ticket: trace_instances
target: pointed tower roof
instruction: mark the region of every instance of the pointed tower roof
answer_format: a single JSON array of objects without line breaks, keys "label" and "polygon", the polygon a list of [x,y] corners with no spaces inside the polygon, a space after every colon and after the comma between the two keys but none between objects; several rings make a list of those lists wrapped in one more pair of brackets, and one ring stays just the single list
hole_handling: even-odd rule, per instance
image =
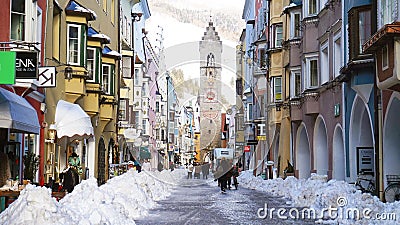
[{"label": "pointed tower roof", "polygon": [[211,17],[210,15],[210,20],[208,26],[207,28],[206,26],[206,32],[204,32],[204,37],[203,35],[202,40],[221,41],[220,40],[220,36],[219,38],[218,32],[215,31],[215,27],[213,26],[213,22]]}]

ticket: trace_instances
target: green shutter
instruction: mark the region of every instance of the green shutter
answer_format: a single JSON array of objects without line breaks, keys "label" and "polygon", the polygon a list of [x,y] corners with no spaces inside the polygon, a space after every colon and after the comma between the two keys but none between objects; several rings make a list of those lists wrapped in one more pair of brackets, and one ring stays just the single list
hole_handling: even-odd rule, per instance
[{"label": "green shutter", "polygon": [[96,59],[95,72],[95,83],[100,83],[100,77],[102,72],[101,71],[101,64],[102,66],[101,57],[101,50],[100,48],[96,48],[96,52],[95,55]]},{"label": "green shutter", "polygon": [[85,67],[86,67],[86,62],[87,40],[87,36],[86,25],[81,25],[81,34],[80,53],[80,66]]},{"label": "green shutter", "polygon": [[111,70],[110,72],[111,76],[110,85],[110,95],[114,95],[115,83],[115,72],[114,74],[115,69],[115,65],[111,65],[110,70]]}]

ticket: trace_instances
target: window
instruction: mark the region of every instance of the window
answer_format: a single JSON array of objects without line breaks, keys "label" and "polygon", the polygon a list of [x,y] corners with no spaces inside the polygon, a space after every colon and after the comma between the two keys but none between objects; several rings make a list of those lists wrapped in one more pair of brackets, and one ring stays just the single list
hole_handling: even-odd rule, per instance
[{"label": "window", "polygon": [[138,126],[139,124],[139,112],[138,111],[134,111],[133,114],[134,122],[133,120],[134,125]]},{"label": "window", "polygon": [[300,69],[296,69],[291,71],[291,96],[294,97],[298,97],[300,96],[302,91],[301,88],[301,71]]},{"label": "window", "polygon": [[126,105],[127,101],[125,99],[121,99],[120,101],[119,112],[119,120],[125,120],[123,121],[127,120],[127,103]]},{"label": "window", "polygon": [[139,86],[139,69],[137,68],[135,68],[134,72],[134,76],[135,86]]},{"label": "window", "polygon": [[349,35],[350,59],[358,58],[362,53],[362,46],[371,35],[371,11],[369,6],[364,7],[353,8],[349,13]]},{"label": "window", "polygon": [[265,49],[261,48],[260,50],[259,48],[259,57],[258,55],[259,61],[259,67],[262,68],[266,68],[267,66],[267,62],[266,58],[267,58],[265,53]]},{"label": "window", "polygon": [[147,129],[147,121],[148,120],[144,119],[142,121],[142,133],[144,134],[148,133],[145,131],[147,131],[146,127]]},{"label": "window", "polygon": [[275,28],[274,37],[274,47],[282,47],[283,37],[283,28],[282,24],[277,24],[273,27]]},{"label": "window", "polygon": [[111,10],[110,8],[111,12],[111,21],[114,25],[115,23],[115,0],[111,0],[111,4],[110,2],[111,6],[110,4]]},{"label": "window", "polygon": [[130,78],[132,77],[131,70],[131,57],[127,57],[125,56],[123,57],[122,58],[122,74],[123,78]]},{"label": "window", "polygon": [[80,45],[79,47],[80,39],[80,26],[71,24],[68,24],[68,34],[67,61],[70,64],[75,65],[79,64],[80,58]]},{"label": "window", "polygon": [[378,13],[380,13],[380,19],[381,21],[379,25],[381,25],[378,27],[381,27],[385,25],[385,24],[389,24],[393,22],[392,16],[393,14],[393,8],[394,8],[393,4],[395,4],[395,2],[391,0],[382,0],[377,3],[380,4],[380,9],[381,9],[380,11],[378,6]]},{"label": "window", "polygon": [[111,65],[105,64],[103,64],[102,67],[102,86],[104,93],[109,94],[111,94]]},{"label": "window", "polygon": [[388,69],[389,65],[389,60],[388,49],[388,45],[384,45],[382,48],[382,71]]},{"label": "window", "polygon": [[165,116],[165,114],[164,105],[161,105],[161,115],[164,116]]},{"label": "window", "polygon": [[334,41],[333,46],[334,44],[333,51],[333,61],[334,69],[333,67],[334,76],[336,77],[340,75],[340,70],[342,66],[342,60],[341,41],[341,33],[339,32],[338,34],[334,36]]},{"label": "window", "polygon": [[328,45],[328,41],[326,41],[321,47],[320,57],[321,61],[321,84],[323,84],[329,81],[329,56]]},{"label": "window", "polygon": [[96,81],[95,80],[96,70],[96,49],[94,48],[88,48],[87,51],[87,68],[89,76],[89,80],[88,78],[87,81],[92,82]]},{"label": "window", "polygon": [[160,112],[160,102],[157,101],[156,104],[156,112]]},{"label": "window", "polygon": [[252,120],[253,116],[253,105],[250,103],[248,103],[247,106],[247,121]]},{"label": "window", "polygon": [[306,69],[305,73],[306,84],[306,88],[313,88],[318,87],[318,58],[316,57],[308,57],[310,58],[306,58]]},{"label": "window", "polygon": [[282,100],[282,78],[280,77],[273,77],[273,98],[271,98],[275,101],[273,102],[280,101]]},{"label": "window", "polygon": [[103,5],[102,3],[103,7],[103,11],[106,12],[107,12],[107,0],[103,0]]},{"label": "window", "polygon": [[301,37],[301,13],[299,12],[293,12],[291,16],[291,38]]},{"label": "window", "polygon": [[25,8],[25,1],[23,0],[12,0],[11,13],[11,39],[14,40],[21,40],[21,41],[25,40],[25,19],[26,15]]},{"label": "window", "polygon": [[317,14],[317,0],[308,0],[308,15],[312,15]]},{"label": "window", "polygon": [[61,9],[60,9],[54,5],[53,10],[53,16],[52,35],[52,55],[56,60],[60,60],[60,33],[61,13]]}]

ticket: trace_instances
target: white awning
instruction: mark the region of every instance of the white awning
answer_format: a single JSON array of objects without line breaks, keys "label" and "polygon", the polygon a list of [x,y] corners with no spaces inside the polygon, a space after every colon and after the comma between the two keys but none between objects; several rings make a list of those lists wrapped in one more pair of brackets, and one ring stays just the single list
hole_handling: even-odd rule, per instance
[{"label": "white awning", "polygon": [[57,138],[68,137],[72,137],[76,138],[81,137],[88,138],[94,134],[92,123],[90,118],[84,110],[77,104],[70,103],[59,99],[56,109],[55,118],[55,122],[57,133]]},{"label": "white awning", "polygon": [[0,128],[8,128],[15,132],[21,132],[39,134],[40,130],[40,127],[36,110],[28,103],[26,99],[16,94],[6,90],[0,87]]}]

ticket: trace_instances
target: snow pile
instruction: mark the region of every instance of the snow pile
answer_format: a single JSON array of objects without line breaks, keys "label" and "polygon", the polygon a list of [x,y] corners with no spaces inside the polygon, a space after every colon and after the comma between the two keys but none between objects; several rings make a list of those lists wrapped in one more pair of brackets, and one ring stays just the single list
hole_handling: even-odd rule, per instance
[{"label": "snow pile", "polygon": [[[307,180],[290,177],[284,180],[280,178],[268,180],[264,180],[260,177],[254,177],[251,171],[244,171],[238,178],[240,185],[253,189],[267,192],[276,196],[281,196],[286,197],[290,200],[287,203],[295,207],[305,207],[314,209],[320,212],[324,209],[333,208],[339,209],[345,212],[351,209],[357,209],[360,213],[359,221],[352,217],[348,217],[338,214],[339,216],[332,221],[319,221],[332,223],[331,222],[343,224],[353,224],[357,223],[362,224],[392,224],[399,223],[400,219],[400,202],[390,203],[383,203],[375,196],[368,194],[362,193],[352,185],[342,181],[331,180],[327,182],[326,177],[314,174]],[[372,219],[385,213],[392,213],[396,214],[396,222],[392,220],[380,221]],[[372,211],[367,215],[372,218],[364,218],[363,210],[368,209]]]},{"label": "snow pile", "polygon": [[135,224],[134,219],[142,215],[146,215],[149,209],[156,205],[155,201],[166,198],[170,193],[174,183],[176,183],[182,175],[182,171],[171,172],[167,171],[159,172],[154,172],[144,171],[138,174],[135,170],[130,170],[126,173],[109,180],[107,183],[99,187],[95,178],[84,180],[78,185],[77,185],[72,193],[68,194],[58,202],[51,195],[51,190],[47,188],[28,185],[20,194],[19,198],[0,214],[0,224],[80,224],[84,225],[97,224]]}]

